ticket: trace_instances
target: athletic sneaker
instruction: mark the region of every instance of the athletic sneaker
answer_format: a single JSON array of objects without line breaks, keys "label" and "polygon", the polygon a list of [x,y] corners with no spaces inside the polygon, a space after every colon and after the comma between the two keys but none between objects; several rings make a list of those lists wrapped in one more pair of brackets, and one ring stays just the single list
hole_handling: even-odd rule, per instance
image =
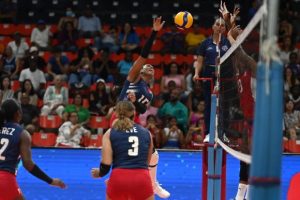
[{"label": "athletic sneaker", "polygon": [[155,184],[154,193],[160,197],[161,198],[165,198],[163,199],[168,198],[170,197],[170,193],[168,191],[161,187],[159,183],[157,181]]}]

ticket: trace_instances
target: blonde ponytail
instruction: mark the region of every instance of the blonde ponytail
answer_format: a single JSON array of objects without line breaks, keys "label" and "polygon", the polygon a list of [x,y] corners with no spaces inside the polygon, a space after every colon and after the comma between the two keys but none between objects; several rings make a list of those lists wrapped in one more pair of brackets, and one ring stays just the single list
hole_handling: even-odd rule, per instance
[{"label": "blonde ponytail", "polygon": [[135,108],[133,104],[131,102],[127,101],[121,101],[117,103],[116,108],[117,121],[113,124],[113,128],[117,130],[123,131],[130,130],[133,126],[134,122],[130,119],[134,114]]}]

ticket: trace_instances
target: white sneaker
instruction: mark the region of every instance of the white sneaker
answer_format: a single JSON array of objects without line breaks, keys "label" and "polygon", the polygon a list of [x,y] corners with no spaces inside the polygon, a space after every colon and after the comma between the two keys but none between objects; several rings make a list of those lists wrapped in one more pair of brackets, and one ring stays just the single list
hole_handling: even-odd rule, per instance
[{"label": "white sneaker", "polygon": [[157,181],[155,184],[154,193],[160,197],[161,198],[165,199],[170,197],[170,193],[168,191],[161,187],[159,183]]},{"label": "white sneaker", "polygon": [[204,139],[203,142],[205,143],[209,143],[209,134],[207,134]]}]

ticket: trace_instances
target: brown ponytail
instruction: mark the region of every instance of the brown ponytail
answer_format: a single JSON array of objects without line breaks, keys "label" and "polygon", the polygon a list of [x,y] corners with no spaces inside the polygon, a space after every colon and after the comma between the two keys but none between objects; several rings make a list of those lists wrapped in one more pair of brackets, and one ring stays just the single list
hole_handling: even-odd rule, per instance
[{"label": "brown ponytail", "polygon": [[131,118],[134,114],[135,108],[133,104],[129,101],[121,101],[117,103],[116,108],[117,121],[113,124],[113,128],[117,130],[124,131],[128,130],[132,128],[134,123]]}]

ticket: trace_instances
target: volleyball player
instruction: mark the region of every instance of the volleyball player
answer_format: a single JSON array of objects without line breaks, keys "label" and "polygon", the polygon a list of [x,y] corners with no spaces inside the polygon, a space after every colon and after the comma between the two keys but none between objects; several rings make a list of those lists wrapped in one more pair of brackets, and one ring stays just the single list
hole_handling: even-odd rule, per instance
[{"label": "volleyball player", "polygon": [[113,169],[107,184],[106,199],[109,200],[153,200],[154,196],[153,189],[148,167],[152,154],[153,144],[150,131],[133,122],[135,107],[130,101],[119,101],[116,106],[116,111],[117,119],[109,130],[103,135],[102,158],[99,168],[93,168],[91,173],[94,178],[103,177],[110,171],[111,165]]},{"label": "volleyball player", "polygon": [[0,114],[0,181],[0,200],[23,200],[24,198],[18,185],[16,181],[17,166],[21,157],[23,164],[24,168],[33,175],[51,185],[56,186],[62,188],[66,187],[64,183],[59,179],[55,178],[51,178],[46,174],[32,161],[31,148],[31,139],[30,134],[19,125],[19,123],[22,118],[22,113],[20,105],[13,99],[8,99],[2,103]]},{"label": "volleyball player", "polygon": [[[142,114],[147,111],[147,107],[150,103],[153,97],[153,95],[148,85],[153,80],[154,74],[154,69],[152,65],[146,64],[146,60],[150,52],[152,45],[157,34],[157,32],[161,30],[165,22],[159,17],[153,20],[153,24],[152,31],[150,37],[146,42],[142,50],[140,55],[134,63],[130,70],[119,97],[119,100],[127,100],[131,101],[134,105],[136,109],[137,114]],[[154,192],[161,198],[167,198],[171,195],[168,191],[161,187],[156,177],[157,172],[158,158],[159,160],[158,153],[154,148],[153,153],[149,164],[149,168]],[[116,117],[112,116],[113,120]]]},{"label": "volleyball player", "polygon": [[[230,61],[233,66],[236,73],[237,80],[238,90],[240,97],[240,107],[242,111],[244,118],[244,129],[247,133],[246,137],[245,146],[242,147],[242,152],[245,153],[250,154],[251,144],[252,128],[254,115],[255,93],[255,85],[256,69],[257,65],[255,60],[251,57],[245,53],[241,46],[233,53]],[[249,174],[249,164],[240,161],[240,167],[239,184],[237,193],[235,199],[240,200],[247,199],[248,182]],[[238,36],[241,32],[240,26],[234,26],[228,33],[228,40],[233,44]]]}]

